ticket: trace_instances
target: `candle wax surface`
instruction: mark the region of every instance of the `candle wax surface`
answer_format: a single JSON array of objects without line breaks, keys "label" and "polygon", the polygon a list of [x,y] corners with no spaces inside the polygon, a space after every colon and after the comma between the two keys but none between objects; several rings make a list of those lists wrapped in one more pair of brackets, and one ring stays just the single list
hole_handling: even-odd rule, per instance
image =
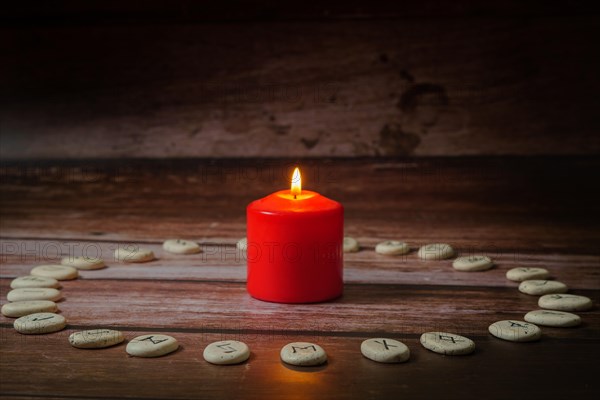
[{"label": "candle wax surface", "polygon": [[301,194],[296,196],[292,195],[290,190],[283,190],[251,203],[254,209],[265,213],[276,214],[298,213],[305,212],[323,212],[339,208],[340,204],[323,196],[318,193],[313,191],[303,190]]},{"label": "candle wax surface", "polygon": [[306,303],[324,301],[340,296],[343,289],[343,258],[342,251],[343,229],[343,208],[341,204],[312,191],[304,190],[295,199],[290,190],[283,190],[253,202],[247,208],[247,254],[248,276],[247,287],[250,294],[254,297],[262,300],[285,303]]}]

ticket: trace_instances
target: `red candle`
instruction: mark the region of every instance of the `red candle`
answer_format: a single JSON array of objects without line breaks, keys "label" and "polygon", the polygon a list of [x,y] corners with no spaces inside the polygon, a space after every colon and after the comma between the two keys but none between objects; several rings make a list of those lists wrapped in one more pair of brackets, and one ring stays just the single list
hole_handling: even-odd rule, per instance
[{"label": "red candle", "polygon": [[247,288],[250,295],[260,300],[283,303],[305,303],[325,301],[341,296],[343,289],[343,255],[342,251],[343,229],[343,208],[341,204],[312,191],[302,190],[299,169],[295,169],[291,189],[279,191],[249,204],[247,208]]}]

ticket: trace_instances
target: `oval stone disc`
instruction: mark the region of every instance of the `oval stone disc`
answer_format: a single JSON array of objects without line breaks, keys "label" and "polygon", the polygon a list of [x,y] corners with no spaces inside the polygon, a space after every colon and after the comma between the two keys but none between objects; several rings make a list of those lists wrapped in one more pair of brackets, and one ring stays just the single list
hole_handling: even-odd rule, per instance
[{"label": "oval stone disc", "polygon": [[41,265],[33,268],[30,272],[31,275],[38,276],[53,278],[59,281],[64,280],[69,280],[74,279],[78,277],[78,273],[77,269],[69,266],[59,265]]},{"label": "oval stone disc", "polygon": [[59,284],[58,280],[49,277],[28,275],[16,278],[11,282],[10,286],[12,289],[27,288],[58,288]]},{"label": "oval stone disc", "polygon": [[410,349],[402,342],[387,338],[376,338],[374,339],[367,339],[361,343],[361,352],[365,357],[377,362],[384,363],[401,363],[407,361],[410,356]]},{"label": "oval stone disc", "polygon": [[541,329],[534,324],[522,321],[506,320],[502,321],[497,321],[490,325],[488,329],[491,334],[496,337],[504,340],[516,342],[528,342],[538,340],[541,336]]},{"label": "oval stone disc", "polygon": [[427,349],[440,354],[449,355],[464,355],[472,353],[475,349],[475,343],[470,339],[466,337],[451,333],[443,332],[428,332],[421,335],[420,340],[421,344]]},{"label": "oval stone disc", "polygon": [[449,244],[443,243],[434,243],[425,245],[419,248],[418,257],[424,260],[441,260],[450,258],[454,256],[455,252],[453,248]]},{"label": "oval stone disc", "polygon": [[550,294],[539,297],[538,304],[541,308],[564,311],[584,311],[592,308],[593,304],[590,298],[583,296],[568,294]]},{"label": "oval stone disc", "polygon": [[31,301],[20,301],[9,303],[3,305],[1,311],[2,314],[8,317],[20,317],[36,313],[41,313],[46,312],[55,313],[58,309],[57,305],[53,301],[45,300],[35,300]]},{"label": "oval stone disc", "polygon": [[238,364],[247,360],[250,355],[250,349],[245,343],[233,340],[228,340],[224,341],[220,341],[211,343],[204,349],[203,356],[206,361],[213,364],[222,365]]},{"label": "oval stone disc", "polygon": [[126,351],[129,355],[148,358],[159,357],[173,352],[179,348],[179,344],[177,340],[171,336],[159,334],[150,334],[136,337],[127,344]]},{"label": "oval stone disc", "polygon": [[506,273],[506,278],[513,281],[521,282],[526,280],[539,279],[545,279],[549,277],[549,273],[547,269],[536,267],[519,267],[510,269]]},{"label": "oval stone disc", "polygon": [[84,349],[103,348],[113,346],[124,341],[124,336],[122,332],[109,329],[94,329],[92,330],[81,331],[73,333],[69,337],[69,343],[74,347]]},{"label": "oval stone disc", "polygon": [[280,355],[283,362],[297,366],[314,366],[324,364],[327,360],[327,355],[322,347],[316,344],[305,342],[295,342],[285,345],[281,350]]},{"label": "oval stone disc", "polygon": [[14,328],[20,333],[25,334],[41,334],[59,331],[65,328],[66,324],[66,320],[63,316],[53,313],[36,313],[21,317],[15,320],[13,324]]},{"label": "oval stone disc", "polygon": [[523,319],[528,322],[538,325],[556,327],[573,327],[581,324],[581,319],[578,315],[567,312],[550,310],[535,310],[527,313]]},{"label": "oval stone disc", "polygon": [[392,240],[382,242],[378,243],[375,248],[376,253],[384,255],[402,255],[406,254],[411,250],[408,244],[404,242]]}]

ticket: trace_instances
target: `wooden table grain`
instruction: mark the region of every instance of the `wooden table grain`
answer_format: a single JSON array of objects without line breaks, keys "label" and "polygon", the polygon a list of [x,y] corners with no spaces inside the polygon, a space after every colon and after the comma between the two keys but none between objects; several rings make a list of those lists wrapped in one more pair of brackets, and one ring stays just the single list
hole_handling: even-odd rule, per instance
[{"label": "wooden table grain", "polygon": [[[252,200],[284,187],[293,161],[283,159],[219,160],[156,160],[5,162],[1,164],[0,224],[1,232],[0,301],[4,305],[11,278],[26,274],[35,265],[54,262],[71,253],[103,256],[108,268],[81,272],[80,279],[62,282],[63,299],[58,304],[69,325],[63,332],[36,336],[21,335],[12,328],[13,319],[0,317],[0,394],[5,398],[98,398],[165,399],[229,398],[269,399],[324,398],[544,398],[589,397],[600,392],[594,368],[600,353],[600,251],[599,196],[594,189],[600,161],[584,157],[478,157],[403,159],[301,159],[307,187],[340,201],[345,205],[345,232],[361,241],[361,252],[345,255],[345,291],[341,299],[321,304],[291,305],[262,302],[249,297],[245,289],[245,260],[234,244],[245,235],[245,206]],[[537,308],[537,297],[519,293],[516,283],[506,280],[505,271],[516,266],[544,266],[551,271],[552,277],[569,285],[571,292],[588,296],[596,302],[593,310],[580,313],[584,324],[576,328],[543,328],[543,338],[536,343],[510,343],[492,337],[487,331],[488,324],[501,319],[522,319],[525,313]],[[128,339],[144,333],[169,333],[183,345],[176,353],[155,360],[127,357],[124,344],[103,350],[78,350],[66,341],[71,332],[99,327],[122,329]],[[418,245],[439,241],[451,243],[462,254],[484,253],[494,258],[497,266],[486,272],[468,273],[452,270],[451,260],[422,262],[415,256]],[[477,343],[476,353],[461,357],[442,356],[423,349],[418,342],[421,332],[441,329],[469,336]],[[406,364],[382,365],[361,357],[360,342],[368,337],[391,337],[407,343],[412,357]],[[297,369],[287,366],[279,360],[279,350],[287,341],[317,341],[330,355],[326,366]],[[250,345],[253,355],[245,364],[221,367],[204,362],[202,349],[213,340],[241,339]],[[152,249],[158,258],[145,264],[125,264],[114,261],[111,250],[128,242]],[[205,252],[194,255],[176,255],[163,252],[161,242],[173,236],[197,240]],[[404,257],[386,257],[374,253],[374,244],[383,239],[407,240],[413,251]]]}]

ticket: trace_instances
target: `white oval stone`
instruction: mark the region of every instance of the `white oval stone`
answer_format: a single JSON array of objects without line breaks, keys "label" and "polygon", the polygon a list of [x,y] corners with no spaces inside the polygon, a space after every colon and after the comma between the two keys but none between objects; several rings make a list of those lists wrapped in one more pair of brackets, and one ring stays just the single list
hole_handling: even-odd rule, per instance
[{"label": "white oval stone", "polygon": [[455,252],[453,248],[449,244],[441,243],[434,243],[432,244],[428,244],[421,247],[418,252],[418,257],[424,260],[441,260],[450,258],[454,256]]},{"label": "white oval stone", "polygon": [[228,340],[224,341],[220,341],[211,343],[204,349],[203,356],[206,361],[213,364],[222,365],[238,364],[247,360],[250,355],[250,349],[245,343],[233,340]]},{"label": "white oval stone", "polygon": [[61,261],[62,265],[70,266],[78,269],[87,270],[94,270],[103,268],[105,265],[104,260],[100,259],[101,258],[89,257],[78,256],[76,257],[64,257]]},{"label": "white oval stone", "polygon": [[538,340],[541,336],[541,329],[537,326],[531,323],[522,321],[506,320],[498,321],[490,325],[488,329],[491,334],[496,337],[504,340],[516,342],[526,342]]},{"label": "white oval stone", "polygon": [[77,269],[69,266],[59,265],[41,265],[33,268],[30,272],[31,275],[38,276],[53,278],[59,281],[64,280],[70,280],[74,279],[78,277],[78,273]]},{"label": "white oval stone", "polygon": [[122,332],[109,329],[92,329],[94,330],[89,330],[72,333],[69,337],[69,343],[74,347],[84,349],[104,348],[116,345],[124,341],[124,336]]},{"label": "white oval stone", "polygon": [[533,295],[541,295],[559,293],[565,293],[568,291],[568,287],[563,283],[558,281],[542,280],[527,280],[520,283],[519,287],[519,291],[526,294]]},{"label": "white oval stone", "polygon": [[367,339],[361,343],[361,352],[365,357],[377,362],[384,363],[401,363],[407,361],[410,356],[410,350],[404,343],[392,339],[382,338],[377,338],[373,339]]},{"label": "white oval stone", "polygon": [[281,349],[280,356],[282,361],[288,364],[299,366],[314,366],[324,364],[327,360],[327,355],[323,348],[316,344],[305,342],[293,342],[286,345]]},{"label": "white oval stone", "polygon": [[46,300],[55,301],[59,300],[63,296],[59,290],[52,288],[20,288],[11,290],[7,295],[7,300],[11,302],[25,301],[34,300]]},{"label": "white oval stone", "polygon": [[247,238],[242,238],[236,243],[236,247],[238,250],[245,251],[247,250]]},{"label": "white oval stone", "polygon": [[136,337],[127,344],[126,351],[131,356],[150,358],[153,357],[159,357],[173,352],[179,348],[179,344],[177,340],[171,336],[159,334],[150,334]]},{"label": "white oval stone", "polygon": [[410,250],[409,244],[399,241],[389,240],[382,242],[378,243],[375,248],[376,253],[384,255],[402,255],[407,254]]},{"label": "white oval stone", "polygon": [[151,261],[155,259],[154,253],[150,250],[142,248],[135,246],[128,246],[124,247],[120,247],[115,250],[114,255],[115,259],[124,262],[129,262],[133,263],[142,262],[146,262]]},{"label": "white oval stone", "polygon": [[58,288],[59,283],[56,279],[48,277],[38,276],[29,275],[16,278],[11,282],[10,286],[12,289],[25,288]]},{"label": "white oval stone", "polygon": [[568,294],[550,294],[539,297],[538,304],[541,308],[564,311],[584,311],[592,308],[593,304],[590,298],[583,296]]},{"label": "white oval stone", "polygon": [[2,307],[1,312],[4,316],[9,317],[20,317],[36,313],[41,313],[46,312],[55,313],[58,309],[57,305],[53,301],[45,300],[33,300],[31,301],[20,301],[4,304]]},{"label": "white oval stone", "polygon": [[358,252],[360,248],[359,244],[357,240],[351,237],[344,237],[343,240],[343,252],[346,253],[351,253]]},{"label": "white oval stone", "polygon": [[66,320],[63,316],[53,313],[36,313],[27,315],[19,318],[14,321],[13,326],[19,333],[26,334],[41,334],[54,332],[62,330],[66,325]]},{"label": "white oval stone", "polygon": [[493,262],[491,258],[483,255],[472,255],[468,256],[464,256],[456,258],[453,262],[453,268],[459,271],[471,272],[487,270],[493,267]]},{"label": "white oval stone", "polygon": [[470,339],[466,337],[451,333],[443,332],[428,332],[421,335],[420,340],[421,344],[427,349],[440,354],[449,355],[464,355],[472,353],[475,349],[475,343]]},{"label": "white oval stone", "polygon": [[560,327],[573,327],[581,324],[581,319],[578,315],[562,311],[546,310],[535,310],[527,313],[523,319],[528,322],[543,326]]},{"label": "white oval stone", "polygon": [[176,254],[191,254],[200,253],[201,249],[199,245],[195,242],[182,239],[168,239],[163,244],[163,249],[168,252]]},{"label": "white oval stone", "polygon": [[541,279],[545,279],[549,277],[549,273],[547,269],[536,267],[519,267],[510,269],[506,273],[506,278],[513,281],[521,282],[527,280]]}]

